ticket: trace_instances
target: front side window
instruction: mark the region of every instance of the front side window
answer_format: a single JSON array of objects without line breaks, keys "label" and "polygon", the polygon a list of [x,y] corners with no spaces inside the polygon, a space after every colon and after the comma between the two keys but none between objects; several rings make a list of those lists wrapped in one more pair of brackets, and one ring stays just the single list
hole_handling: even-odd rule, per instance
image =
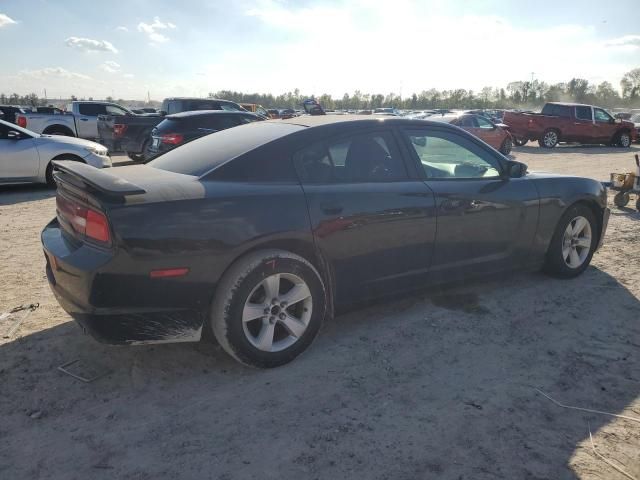
[{"label": "front side window", "polygon": [[127,113],[124,109],[114,105],[107,105],[106,108],[106,112],[108,115],[119,116],[123,116],[127,114]]},{"label": "front side window", "polygon": [[605,111],[599,108],[594,108],[594,117],[596,122],[609,123],[609,122],[614,119]]},{"label": "front side window", "polygon": [[476,116],[477,123],[478,121],[479,128],[487,130],[492,130],[494,129],[494,125],[488,120],[480,116],[478,116],[477,118]]},{"label": "front side window", "polygon": [[298,174],[302,182],[311,184],[326,183],[351,183],[390,182],[403,180],[407,179],[407,173],[403,161],[394,144],[391,135],[386,132],[371,132],[373,133],[360,134],[320,143],[305,148],[294,155],[294,160]]},{"label": "front side window", "polygon": [[426,175],[430,179],[458,179],[495,178],[500,176],[500,165],[497,159],[493,158],[486,152],[482,151],[470,141],[460,136],[446,133],[415,130],[406,132],[410,143],[420,161]]},{"label": "front side window", "polygon": [[590,107],[578,106],[580,107],[576,107],[576,119],[588,121],[592,121],[592,116],[591,107]]},{"label": "front side window", "polygon": [[463,116],[459,121],[459,126],[460,126],[464,128],[479,128],[478,123],[475,117],[473,116]]}]

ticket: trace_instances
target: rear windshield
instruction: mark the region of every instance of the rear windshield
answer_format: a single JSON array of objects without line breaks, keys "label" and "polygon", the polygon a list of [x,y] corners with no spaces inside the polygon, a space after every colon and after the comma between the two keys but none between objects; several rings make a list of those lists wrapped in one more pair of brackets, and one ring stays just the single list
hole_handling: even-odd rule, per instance
[{"label": "rear windshield", "polygon": [[177,173],[197,176],[201,176],[216,167],[223,164],[227,161],[274,140],[305,128],[299,125],[283,123],[257,122],[225,130],[198,139],[183,145],[164,154],[148,163],[149,166]]}]

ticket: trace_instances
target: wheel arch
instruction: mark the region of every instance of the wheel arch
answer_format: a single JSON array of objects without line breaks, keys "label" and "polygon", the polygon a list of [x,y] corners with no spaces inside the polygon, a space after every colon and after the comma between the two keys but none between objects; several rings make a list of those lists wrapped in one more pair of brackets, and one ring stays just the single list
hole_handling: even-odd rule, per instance
[{"label": "wheel arch", "polygon": [[598,245],[600,241],[601,237],[603,233],[603,224],[602,226],[604,209],[600,206],[595,198],[587,198],[589,197],[579,199],[568,205],[564,210],[560,218],[571,208],[577,205],[582,205],[590,209],[594,216],[596,220],[597,224],[597,241],[596,245]]},{"label": "wheel arch", "polygon": [[[232,260],[221,273],[220,278],[221,280],[233,266],[244,257],[260,250],[281,250],[289,252],[299,256],[308,261],[320,274],[327,290],[327,297],[328,301],[327,310],[327,315],[330,319],[334,313],[335,283],[334,273],[330,263],[318,249],[312,239],[292,238],[279,238],[277,239],[269,239],[253,244],[236,256]],[[216,288],[209,303],[212,305],[218,293]]]},{"label": "wheel arch", "polygon": [[52,134],[52,132],[56,132],[57,131],[61,132],[65,132],[65,134],[69,136],[74,137],[76,136],[74,132],[68,127],[64,125],[56,124],[52,125],[50,125],[45,128],[42,133],[45,134]]}]

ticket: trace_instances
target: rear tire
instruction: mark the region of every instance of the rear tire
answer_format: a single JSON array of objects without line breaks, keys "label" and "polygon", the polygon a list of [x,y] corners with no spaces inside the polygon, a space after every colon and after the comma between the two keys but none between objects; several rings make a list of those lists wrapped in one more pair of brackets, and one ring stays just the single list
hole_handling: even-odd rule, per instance
[{"label": "rear tire", "polygon": [[596,247],[599,233],[598,225],[594,215],[590,208],[582,204],[577,204],[570,207],[560,219],[548,248],[544,269],[546,273],[559,278],[573,278],[583,273],[589,265]]},{"label": "rear tire", "polygon": [[127,152],[127,156],[132,160],[136,162],[141,162],[145,161],[145,157],[149,142],[148,141],[148,140],[143,143],[140,153],[135,153]]},{"label": "rear tire", "polygon": [[558,144],[559,140],[559,136],[557,131],[552,129],[547,129],[542,135],[539,140],[539,146],[543,148],[554,148]]},{"label": "rear tire", "polygon": [[44,134],[49,135],[57,135],[62,136],[75,137],[75,135],[71,131],[64,129],[55,129],[48,131]]},{"label": "rear tire", "polygon": [[503,142],[500,148],[500,152],[505,156],[510,154],[512,150],[513,145],[512,141],[510,137],[507,137]]},{"label": "rear tire", "polygon": [[314,340],[324,320],[328,302],[326,290],[321,276],[311,263],[297,255],[283,250],[264,250],[251,253],[240,259],[226,272],[218,285],[210,316],[210,324],[215,337],[224,350],[241,363],[258,368],[270,368],[283,365],[291,361],[304,351]]}]

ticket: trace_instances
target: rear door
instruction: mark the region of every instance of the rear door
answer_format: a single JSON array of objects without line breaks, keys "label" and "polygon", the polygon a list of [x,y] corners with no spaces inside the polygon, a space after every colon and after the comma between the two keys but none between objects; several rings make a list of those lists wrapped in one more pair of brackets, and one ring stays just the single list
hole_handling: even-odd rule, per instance
[{"label": "rear door", "polygon": [[406,143],[413,153],[413,157],[423,174],[425,182],[434,193],[437,213],[437,234],[431,273],[437,279],[463,278],[471,273],[488,273],[509,268],[526,260],[536,231],[538,211],[538,194],[532,182],[526,178],[507,178],[501,175],[503,166],[498,154],[460,133],[431,127],[420,127],[403,130]]},{"label": "rear door", "polygon": [[[9,182],[25,180],[30,180],[37,176],[39,172],[39,155],[35,144],[35,140],[30,136],[6,125],[0,123],[0,182]],[[9,138],[9,131],[18,132],[19,138]]]},{"label": "rear door", "polygon": [[373,294],[383,294],[412,287],[424,280],[431,261],[436,230],[433,194],[422,180],[408,173],[405,157],[401,155],[397,141],[390,129],[374,128],[334,137],[303,148],[294,155],[295,166],[304,189],[316,244],[331,264],[335,279],[337,303],[349,303]]}]

